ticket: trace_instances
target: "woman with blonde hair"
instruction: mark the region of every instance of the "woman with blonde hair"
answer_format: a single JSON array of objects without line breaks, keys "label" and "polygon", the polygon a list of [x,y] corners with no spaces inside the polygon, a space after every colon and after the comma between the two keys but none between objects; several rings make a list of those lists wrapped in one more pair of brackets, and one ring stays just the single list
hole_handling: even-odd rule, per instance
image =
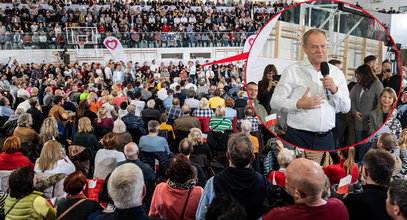
[{"label": "woman with blonde hair", "polygon": [[403,129],[400,135],[399,147],[400,149],[400,158],[402,162],[402,168],[401,172],[404,173],[406,173],[407,169],[407,128],[406,128],[404,129]]},{"label": "woman with blonde hair", "polygon": [[210,117],[210,118],[214,116],[214,114],[213,110],[209,108],[209,103],[208,99],[204,98],[202,98],[199,102],[199,107],[194,111],[192,115],[195,117]]},{"label": "woman with blonde hair", "polygon": [[193,144],[193,151],[191,154],[190,158],[192,162],[195,162],[201,165],[201,166],[206,164],[201,164],[202,162],[198,159],[200,154],[201,155],[206,155],[206,160],[211,160],[212,158],[212,154],[210,149],[208,145],[204,140],[203,134],[201,130],[197,128],[192,128],[188,136],[188,140],[189,138]]},{"label": "woman with blonde hair", "polygon": [[386,120],[389,115],[392,111],[394,107],[394,105],[397,99],[397,95],[393,88],[387,87],[385,88],[384,88],[379,97],[379,101],[376,109],[370,112],[369,122],[369,126],[370,128],[369,133],[372,134],[382,126],[382,125]]},{"label": "woman with blonde hair", "polygon": [[41,127],[39,136],[40,138],[40,144],[44,145],[48,140],[55,140],[62,144],[64,146],[68,146],[69,142],[59,131],[57,122],[55,118],[51,116],[45,119]]},{"label": "woman with blonde hair", "polygon": [[217,106],[215,110],[215,117],[212,117],[210,121],[209,128],[214,131],[221,131],[232,130],[232,123],[230,119],[225,118],[226,112],[225,107],[219,106]]},{"label": "woman with blonde hair", "polygon": [[40,157],[37,160],[34,169],[36,173],[54,174],[63,173],[67,175],[71,174],[71,173],[75,172],[75,167],[66,154],[65,150],[60,143],[54,140],[48,140],[44,145],[41,151]]},{"label": "woman with blonde hair", "polygon": [[102,106],[102,107],[98,109],[97,116],[98,116],[95,120],[95,127],[106,127],[112,129],[113,129],[113,125],[114,121],[113,119],[108,117],[108,111],[106,107],[104,106]]},{"label": "woman with blonde hair", "polygon": [[95,92],[91,92],[91,94],[90,92],[87,99],[88,105],[89,103],[89,108],[92,112],[97,113],[98,109],[101,107],[101,103],[99,102],[98,101],[98,97],[96,93]]},{"label": "woman with blonde hair", "polygon": [[103,149],[98,150],[95,159],[95,165],[94,178],[97,179],[105,179],[107,175],[109,175],[116,167],[118,163],[126,160],[124,153],[116,150],[118,143],[118,136],[113,133],[108,133],[102,138],[101,143],[103,147]]},{"label": "woman with blonde hair", "polygon": [[105,102],[102,106],[103,108],[104,106],[107,110],[107,117],[113,118],[113,116],[117,116],[118,115],[113,105],[114,101],[114,97],[111,95],[106,95],[108,96],[104,96],[103,98]]},{"label": "woman with blonde hair", "polygon": [[93,132],[93,128],[91,124],[90,119],[86,117],[84,117],[79,119],[78,126],[78,132],[74,134],[73,144],[76,145],[80,145],[88,148],[92,151],[92,155],[95,155],[97,150],[99,149],[99,143],[96,137],[92,132]]}]

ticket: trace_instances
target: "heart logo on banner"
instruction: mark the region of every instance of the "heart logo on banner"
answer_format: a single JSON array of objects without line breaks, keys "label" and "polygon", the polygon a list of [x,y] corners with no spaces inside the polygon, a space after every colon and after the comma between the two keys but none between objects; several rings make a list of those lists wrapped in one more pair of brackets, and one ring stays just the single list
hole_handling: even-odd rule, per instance
[{"label": "heart logo on banner", "polygon": [[117,40],[109,40],[111,41],[106,41],[106,47],[112,50],[114,50],[118,45],[118,44]]},{"label": "heart logo on banner", "polygon": [[248,39],[249,45],[253,45],[253,43],[255,39],[256,38],[250,38]]}]

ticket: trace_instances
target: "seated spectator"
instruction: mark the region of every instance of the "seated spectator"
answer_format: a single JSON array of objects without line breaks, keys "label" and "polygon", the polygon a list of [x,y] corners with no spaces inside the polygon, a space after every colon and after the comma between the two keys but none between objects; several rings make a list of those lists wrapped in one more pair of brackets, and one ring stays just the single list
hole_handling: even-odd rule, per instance
[{"label": "seated spectator", "polygon": [[245,91],[241,90],[238,93],[237,100],[235,100],[235,108],[245,108],[246,105],[248,105],[247,98],[245,100],[244,94],[245,96]]},{"label": "seated spectator", "polygon": [[195,219],[195,215],[201,195],[203,191],[202,187],[196,186],[196,173],[194,173],[194,169],[187,157],[183,155],[176,155],[170,162],[169,168],[167,170],[168,179],[166,183],[162,183],[158,184],[154,192],[150,208],[149,215],[151,217],[158,217],[172,219]]},{"label": "seated spectator", "polygon": [[125,124],[127,129],[139,129],[142,134],[146,134],[146,132],[144,128],[144,122],[142,118],[138,116],[135,115],[136,107],[136,106],[131,104],[131,105],[128,106],[127,109],[128,114],[122,118],[122,120]]},{"label": "seated spectator", "polygon": [[213,200],[211,204],[209,206],[206,214],[205,219],[227,219],[242,220],[246,220],[247,218],[246,210],[240,205],[241,204],[229,195],[227,194],[221,194],[220,196],[216,196]]},{"label": "seated spectator", "polygon": [[232,123],[229,119],[225,118],[225,108],[221,106],[217,106],[215,112],[215,117],[211,118],[209,126],[210,129],[214,131],[219,131],[232,130]]},{"label": "seated spectator", "polygon": [[40,157],[36,161],[34,169],[36,173],[53,174],[57,174],[62,173],[68,175],[76,171],[74,165],[66,154],[65,150],[60,143],[54,140],[48,140],[44,145],[41,151]]},{"label": "seated spectator", "polygon": [[190,128],[200,128],[200,123],[198,118],[190,116],[191,110],[191,109],[188,104],[184,104],[184,105],[181,110],[182,110],[183,116],[178,118],[174,121],[174,130],[177,131],[181,131],[188,132],[192,129]]},{"label": "seated spectator", "polygon": [[351,183],[356,183],[359,177],[359,168],[357,164],[354,160],[355,154],[355,148],[351,147],[340,151],[338,151],[338,155],[340,159],[340,160],[339,164],[331,165],[323,168],[326,176],[328,177],[330,182],[331,186],[335,184],[339,184],[340,180],[345,177],[349,175],[353,176],[352,177]]},{"label": "seated spectator", "polygon": [[246,105],[246,107],[244,109],[244,118],[238,120],[237,126],[240,127],[241,122],[244,120],[249,120],[252,124],[252,131],[258,131],[260,127],[261,123],[259,119],[254,113],[252,107],[250,105]]},{"label": "seated spectator", "polygon": [[147,108],[143,110],[142,109],[141,116],[143,119],[150,118],[150,119],[153,118],[156,120],[158,120],[160,118],[160,114],[161,114],[159,110],[155,109],[154,110],[155,105],[155,101],[151,99],[152,100],[147,101]]},{"label": "seated spectator", "polygon": [[221,96],[221,91],[220,89],[216,89],[214,93],[214,97],[210,98],[208,102],[210,108],[214,109],[218,107],[219,106],[225,107],[225,100],[219,96]]},{"label": "seated spectator", "polygon": [[14,110],[11,108],[9,99],[5,97],[1,97],[3,98],[0,98],[0,117],[9,117],[13,115],[14,114]]},{"label": "seated spectator", "polygon": [[116,168],[112,173],[109,179],[107,186],[108,191],[110,196],[113,201],[116,208],[113,213],[106,214],[98,216],[95,220],[113,220],[136,219],[153,219],[148,217],[145,213],[145,209],[142,205],[142,201],[145,194],[143,175],[142,170],[136,165],[132,163],[127,163]]},{"label": "seated spectator", "polygon": [[56,219],[56,211],[48,202],[43,196],[43,193],[34,190],[34,184],[36,183],[36,179],[34,170],[30,167],[25,166],[17,169],[13,171],[10,175],[9,180],[9,195],[6,199],[4,203],[4,210],[6,219],[22,219],[23,216],[26,219],[37,219],[52,220]]},{"label": "seated spectator", "polygon": [[29,166],[34,169],[34,164],[25,156],[20,152],[19,151],[21,147],[21,143],[19,138],[13,136],[8,138],[4,141],[3,147],[3,151],[0,155],[0,170],[12,170],[25,166]]},{"label": "seated spectator", "polygon": [[192,142],[193,146],[193,150],[190,158],[192,162],[195,162],[201,165],[201,166],[205,166],[206,165],[206,161],[201,161],[201,162],[194,158],[200,157],[198,156],[201,155],[206,155],[206,159],[208,160],[212,160],[212,154],[210,149],[208,145],[204,140],[203,134],[201,130],[197,128],[192,128],[189,133],[188,138]]},{"label": "seated spectator", "polygon": [[[181,140],[179,144],[178,151],[181,154],[187,157],[190,159],[191,154],[193,151],[193,145],[192,141],[187,138],[185,138]],[[197,186],[205,187],[206,178],[201,165],[199,163],[191,162],[191,165],[195,167],[197,172],[197,177],[198,179]]]},{"label": "seated spectator", "polygon": [[207,99],[206,98],[202,98],[199,103],[199,108],[197,109],[193,112],[193,116],[198,117],[207,117],[211,118],[215,115],[214,114],[213,110],[209,108],[209,104]]},{"label": "seated spectator", "polygon": [[132,104],[136,106],[136,111],[135,115],[137,116],[141,116],[141,113],[145,107],[146,103],[146,102],[141,100],[141,92],[135,92],[134,95],[134,100],[133,100],[129,103]]},{"label": "seated spectator", "polygon": [[103,149],[99,149],[96,154],[95,158],[95,162],[94,179],[105,179],[107,175],[111,173],[117,166],[118,163],[126,160],[125,156],[124,156],[123,152],[118,151],[116,150],[118,142],[118,138],[115,134],[111,133],[108,133],[102,138],[101,143],[103,147]]},{"label": "seated spectator", "polygon": [[167,130],[168,134],[167,132],[168,135],[172,135],[172,137],[175,141],[175,133],[172,125],[167,124],[168,120],[167,114],[163,113],[160,116],[160,128],[158,129],[163,130]]},{"label": "seated spectator", "polygon": [[32,124],[32,116],[28,113],[24,113],[18,118],[17,125],[13,133],[13,136],[19,137],[22,143],[31,143],[35,145],[39,144],[39,135],[31,128],[30,127]]},{"label": "seated spectator", "polygon": [[236,116],[237,118],[237,111],[234,109],[235,103],[233,99],[234,98],[228,98],[225,100],[225,104],[226,108],[225,107],[226,113],[225,117],[228,119],[232,121]]},{"label": "seated spectator", "polygon": [[[98,102],[98,97],[96,93],[92,92],[88,95],[87,99],[86,99],[89,106],[89,110],[95,113],[95,114],[97,113],[99,108],[102,107],[102,103]],[[83,93],[81,94],[85,94],[87,93]],[[81,101],[82,103],[82,100]]]},{"label": "seated spectator", "polygon": [[33,120],[33,124],[30,126],[38,133],[39,133],[44,120],[43,112],[39,110],[40,106],[39,102],[37,98],[30,98],[29,101],[31,108],[27,110],[27,113],[31,114]]},{"label": "seated spectator", "polygon": [[362,185],[363,191],[359,193],[350,193],[343,201],[346,206],[347,207],[350,219],[391,219],[387,213],[385,204],[388,188],[394,168],[395,162],[391,154],[385,151],[371,149],[364,155],[362,173],[363,177],[366,181],[366,185]]},{"label": "seated spectator", "polygon": [[57,122],[54,117],[49,117],[44,120],[44,121],[41,127],[39,137],[39,142],[42,146],[43,145],[49,140],[55,140],[62,144],[63,146],[68,147],[70,140],[67,140],[58,130],[58,126]]},{"label": "seated spectator", "polygon": [[172,107],[172,102],[174,98],[173,95],[174,95],[174,91],[172,89],[168,89],[167,92],[167,97],[163,100],[163,104],[164,108],[168,108]]},{"label": "seated spectator", "polygon": [[276,140],[277,147],[279,150],[279,152],[277,156],[278,164],[280,165],[280,169],[278,171],[274,171],[270,172],[268,179],[274,185],[278,185],[282,187],[286,187],[286,177],[285,172],[286,174],[286,169],[290,164],[290,163],[296,159],[294,151],[285,148],[280,140]]},{"label": "seated spectator", "polygon": [[107,109],[104,107],[102,107],[98,109],[97,117],[98,116],[95,120],[95,124],[94,122],[95,127],[102,127],[106,128],[113,129],[114,120],[113,119],[108,117],[107,113]]},{"label": "seated spectator", "polygon": [[286,187],[289,193],[294,196],[295,205],[291,205],[287,207],[274,208],[262,217],[266,220],[271,219],[349,219],[345,205],[340,200],[333,198],[326,200],[323,199],[323,194],[327,179],[322,169],[319,165],[312,161],[304,158],[294,160],[287,168],[286,173]]},{"label": "seated spectator", "polygon": [[189,105],[191,109],[197,109],[199,106],[199,99],[198,101],[195,97],[196,94],[194,90],[189,90],[188,93],[188,98],[184,100],[184,105]]},{"label": "seated spectator", "polygon": [[207,206],[212,203],[213,198],[223,193],[227,193],[231,196],[244,207],[247,213],[247,219],[258,219],[264,212],[261,205],[265,198],[266,194],[266,190],[270,183],[266,178],[250,167],[255,158],[253,150],[253,143],[247,135],[243,134],[233,134],[228,141],[228,148],[227,157],[229,162],[229,166],[213,177],[208,180],[199,204],[196,215],[196,219],[204,219],[207,211]]},{"label": "seated spectator", "polygon": [[167,140],[165,138],[158,136],[159,125],[158,121],[153,120],[148,123],[148,135],[145,135],[140,138],[140,141],[139,146],[141,151],[150,152],[165,152],[168,156],[172,152],[170,152]]},{"label": "seated spectator", "polygon": [[249,136],[253,143],[254,147],[254,153],[258,153],[259,151],[259,142],[258,138],[250,134],[250,133],[252,129],[252,124],[248,119],[247,121],[246,119],[241,122],[241,132],[244,133]]},{"label": "seated spectator", "polygon": [[91,125],[89,118],[85,117],[79,119],[78,126],[78,132],[74,134],[73,144],[75,145],[79,145],[90,149],[92,153],[92,155],[95,155],[97,150],[99,149],[99,143],[96,137],[92,132],[93,131],[93,127]]},{"label": "seated spectator", "polygon": [[407,195],[407,180],[405,179],[395,179],[390,183],[386,201],[386,208],[387,212],[389,215],[393,220],[397,220],[398,219],[403,220],[407,219],[407,205],[406,201]]},{"label": "seated spectator", "polygon": [[180,107],[180,100],[178,98],[174,98],[172,102],[173,105],[169,108],[167,108],[165,112],[168,116],[168,120],[169,119],[173,121],[178,118],[182,117],[183,116],[182,111]]},{"label": "seated spectator", "polygon": [[136,143],[132,142],[129,142],[124,148],[124,153],[127,159],[124,161],[118,163],[118,167],[119,166],[126,163],[133,163],[135,164],[142,170],[145,184],[147,189],[145,197],[143,201],[143,203],[150,203],[151,201],[155,185],[155,183],[157,179],[157,175],[154,171],[149,165],[144,163],[140,161],[138,156],[139,154],[139,149]]},{"label": "seated spectator", "polygon": [[6,121],[1,130],[2,130],[3,135],[6,137],[12,136],[14,131],[17,126],[17,122],[19,117],[24,113],[24,109],[20,108],[17,108],[14,114]]},{"label": "seated spectator", "polygon": [[103,210],[103,208],[96,200],[87,199],[83,192],[83,191],[86,186],[86,177],[81,171],[77,171],[67,176],[63,183],[64,191],[67,195],[66,198],[61,199],[58,203],[57,210],[57,219],[87,219],[90,214],[98,210]]},{"label": "seated spectator", "polygon": [[125,145],[133,141],[132,138],[131,134],[126,130],[126,126],[122,120],[118,119],[114,122],[113,132],[118,138],[118,144],[116,150],[122,152]]},{"label": "seated spectator", "polygon": [[402,166],[402,162],[399,156],[395,154],[395,150],[398,146],[397,147],[397,143],[398,145],[396,137],[391,133],[390,133],[385,132],[381,133],[376,145],[378,149],[384,150],[390,153],[394,159],[395,162],[392,176],[396,176],[400,174]]},{"label": "seated spectator", "polygon": [[80,101],[78,106],[75,118],[76,127],[78,124],[78,122],[80,118],[85,117],[89,118],[91,122],[92,126],[94,126],[95,119],[97,118],[97,114],[91,110],[87,100],[84,100]]},{"label": "seated spectator", "polygon": [[400,139],[398,144],[400,148],[400,158],[402,162],[402,166],[401,171],[404,175],[407,171],[407,128],[404,128],[400,135]]},{"label": "seated spectator", "polygon": [[118,114],[115,109],[114,106],[114,97],[111,95],[107,95],[102,98],[102,102],[105,104],[101,105],[107,109],[107,113],[108,117],[115,118],[117,118]]}]

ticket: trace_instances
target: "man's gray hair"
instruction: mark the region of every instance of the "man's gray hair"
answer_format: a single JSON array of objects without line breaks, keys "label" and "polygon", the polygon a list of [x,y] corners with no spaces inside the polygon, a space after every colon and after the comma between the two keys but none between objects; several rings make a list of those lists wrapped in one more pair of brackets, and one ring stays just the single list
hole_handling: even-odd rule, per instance
[{"label": "man's gray hair", "polygon": [[136,106],[132,104],[128,105],[126,109],[129,114],[135,114],[136,110]]},{"label": "man's gray hair", "polygon": [[323,34],[327,39],[327,35],[325,31],[321,29],[318,29],[314,28],[316,29],[311,29],[309,30],[305,33],[304,33],[302,41],[303,46],[304,45],[306,45],[308,37],[312,34],[314,33],[318,33]]},{"label": "man's gray hair", "polygon": [[132,163],[127,163],[118,167],[112,172],[110,177],[108,181],[108,190],[109,194],[113,201],[115,206],[120,209],[127,209],[136,207],[142,204],[143,195],[144,179],[142,171],[138,166]]},{"label": "man's gray hair", "polygon": [[238,168],[243,168],[250,164],[254,154],[254,147],[253,143],[248,135],[244,133],[236,133],[238,134],[234,134],[229,138],[228,143],[228,148],[229,160],[232,164]]},{"label": "man's gray hair", "polygon": [[29,127],[29,123],[32,116],[30,116],[32,115],[28,113],[24,113],[20,115],[17,121],[17,125],[20,127]]},{"label": "man's gray hair", "polygon": [[152,120],[148,122],[148,131],[151,132],[157,132],[160,126],[159,122],[155,120]]},{"label": "man's gray hair", "polygon": [[136,143],[135,142],[131,142],[126,145],[125,144],[124,150],[124,154],[125,154],[127,158],[136,156],[138,154],[139,150],[139,149]]},{"label": "man's gray hair", "polygon": [[154,108],[155,106],[155,100],[151,99],[152,100],[147,101],[147,107],[150,108]]}]

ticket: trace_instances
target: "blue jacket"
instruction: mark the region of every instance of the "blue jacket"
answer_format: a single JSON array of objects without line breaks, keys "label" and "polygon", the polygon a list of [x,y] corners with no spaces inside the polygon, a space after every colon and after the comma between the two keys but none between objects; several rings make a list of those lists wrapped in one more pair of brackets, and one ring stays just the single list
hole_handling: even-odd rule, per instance
[{"label": "blue jacket", "polygon": [[138,128],[142,133],[142,134],[146,134],[146,132],[144,126],[144,120],[140,117],[133,114],[126,114],[122,119],[122,120],[125,124],[127,129],[134,129]]}]

